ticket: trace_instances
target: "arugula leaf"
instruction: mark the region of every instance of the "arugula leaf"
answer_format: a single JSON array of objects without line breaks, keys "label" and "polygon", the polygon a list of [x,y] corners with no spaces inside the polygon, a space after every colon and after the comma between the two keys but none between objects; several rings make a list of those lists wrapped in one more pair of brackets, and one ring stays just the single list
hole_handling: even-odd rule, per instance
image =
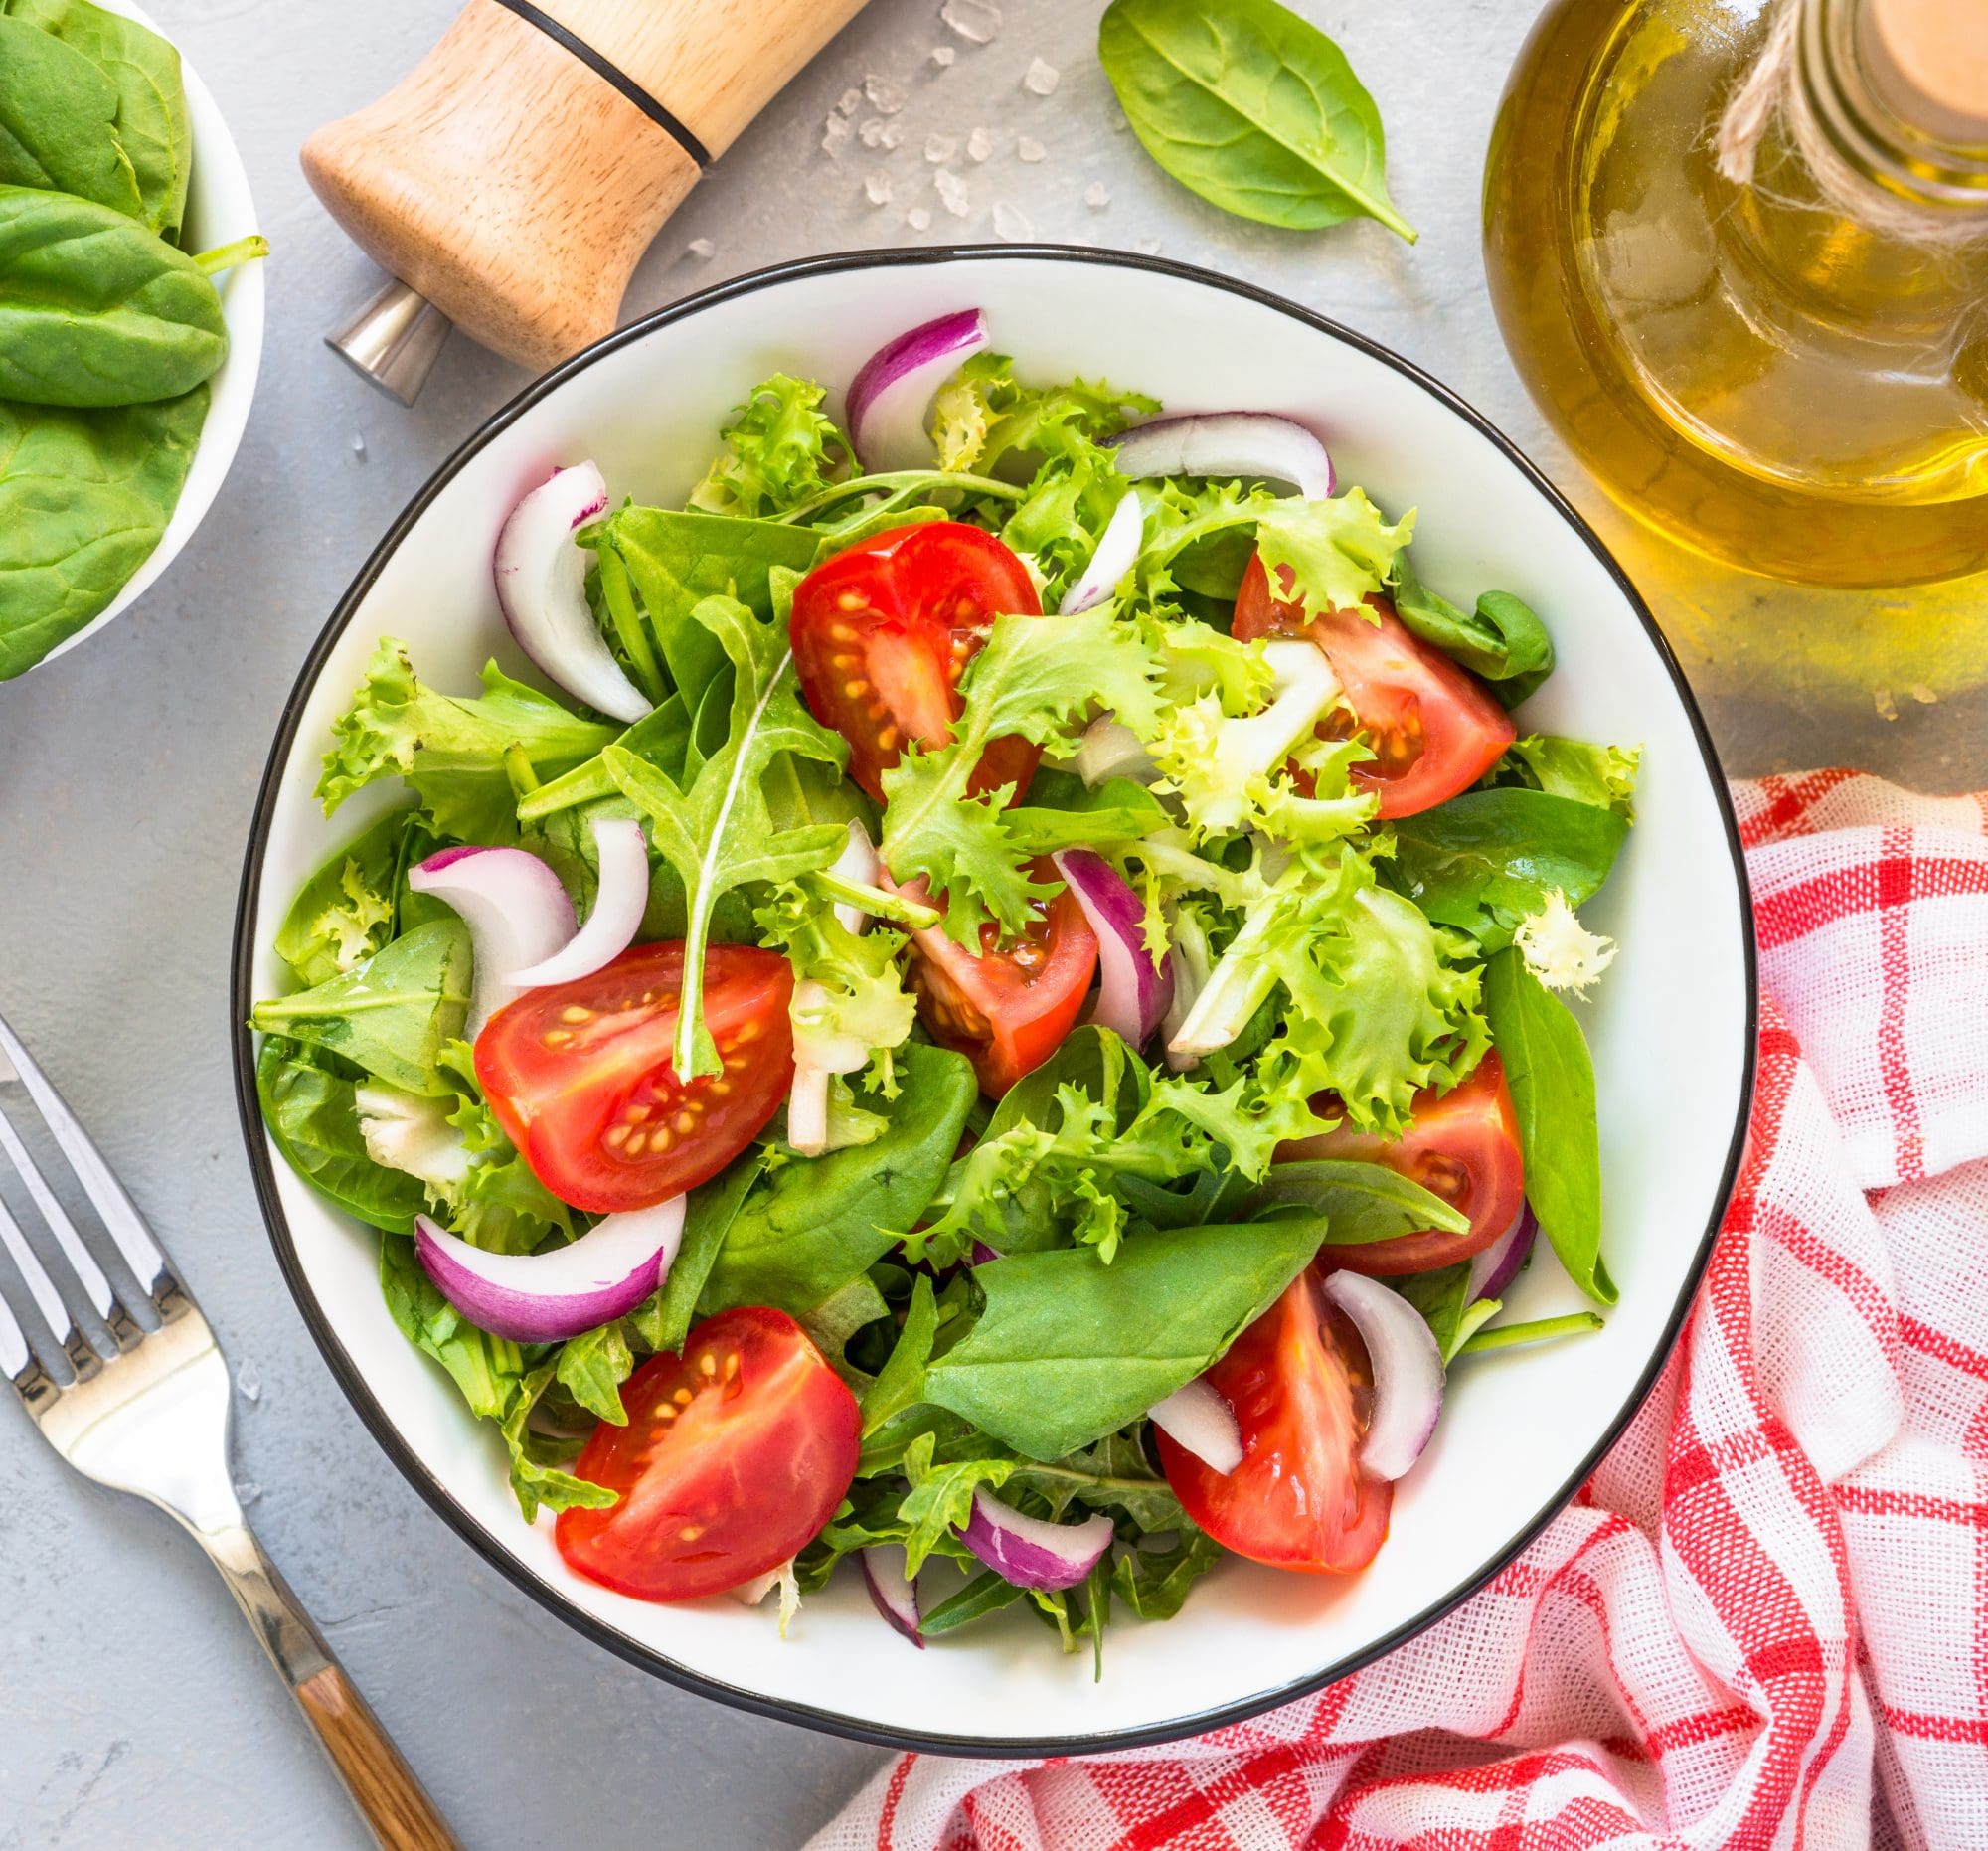
[{"label": "arugula leaf", "polygon": [[1321,1221],[1302,1219],[1147,1232],[1128,1241],[1109,1267],[1092,1249],[1070,1249],[1014,1255],[975,1268],[986,1306],[971,1331],[928,1370],[926,1396],[1032,1459],[1055,1461],[1123,1427],[1211,1365],[1310,1261],[1326,1231]]},{"label": "arugula leaf", "polygon": [[1410,632],[1493,684],[1493,692],[1507,708],[1515,707],[1537,690],[1552,673],[1555,657],[1550,633],[1530,607],[1513,593],[1495,590],[1480,594],[1474,613],[1467,613],[1422,584],[1412,565],[1409,552],[1404,548],[1393,565],[1393,589],[1396,613]]},{"label": "arugula leaf", "polygon": [[1155,1548],[1144,1542],[1119,1557],[1111,1569],[1111,1590],[1141,1619],[1162,1621],[1178,1615],[1194,1583],[1223,1560],[1224,1551],[1206,1533],[1191,1525],[1184,1525],[1167,1548]]},{"label": "arugula leaf", "polygon": [[560,1346],[556,1367],[556,1380],[581,1408],[612,1425],[625,1426],[629,1420],[618,1389],[634,1369],[634,1360],[621,1319],[574,1337]]},{"label": "arugula leaf", "polygon": [[306,1045],[272,1034],[264,1039],[256,1061],[256,1088],[264,1122],[274,1143],[297,1174],[336,1207],[373,1226],[399,1235],[409,1235],[423,1204],[423,1191],[416,1179],[376,1165],[366,1149],[354,1103],[355,1082],[326,1065]]},{"label": "arugula leaf", "polygon": [[691,508],[714,514],[757,518],[784,512],[825,488],[833,476],[851,466],[854,454],[839,428],[819,409],[826,396],[824,387],[777,373],[755,387],[722,429],[725,447],[690,496]]},{"label": "arugula leaf", "polygon": [[349,970],[382,947],[394,934],[399,885],[409,858],[409,837],[418,837],[417,861],[432,840],[409,810],[390,811],[330,857],[313,873],[293,902],[273,939],[273,947],[305,985],[312,985]]},{"label": "arugula leaf", "polygon": [[916,1575],[928,1556],[941,1545],[951,1543],[970,1518],[976,1490],[998,1490],[1016,1469],[1014,1461],[1002,1458],[976,1458],[939,1465],[932,1464],[929,1436],[912,1448],[906,1461],[906,1471],[912,1487],[901,1504],[898,1518],[907,1526],[904,1542],[908,1558],[907,1575]]},{"label": "arugula leaf", "polygon": [[1516,740],[1507,757],[1521,764],[1541,790],[1555,796],[1606,809],[1633,821],[1633,797],[1640,764],[1639,751],[1549,736],[1532,735]]},{"label": "arugula leaf", "polygon": [[505,676],[493,661],[484,667],[482,696],[459,699],[438,694],[416,679],[404,644],[382,637],[351,708],[333,724],[334,744],[325,757],[317,791],[329,815],[359,787],[399,774],[414,788],[436,833],[455,840],[489,847],[517,842],[516,796],[506,759],[514,749],[541,778],[564,771],[601,752],[621,731],[613,725],[581,719],[545,695]]},{"label": "arugula leaf", "polygon": [[1490,959],[1486,967],[1485,1000],[1494,1044],[1504,1065],[1518,1119],[1529,1201],[1570,1277],[1598,1303],[1613,1304],[1618,1294],[1601,1258],[1600,1163],[1593,1069],[1579,1025],[1569,1009],[1534,977],[1517,948],[1506,948]]},{"label": "arugula leaf", "polygon": [[707,1313],[742,1304],[771,1305],[797,1316],[810,1312],[867,1270],[897,1243],[894,1231],[919,1219],[945,1171],[978,1089],[964,1057],[923,1044],[911,1044],[902,1051],[903,1090],[886,1108],[890,1124],[879,1139],[860,1147],[782,1163],[738,1211],[705,1286],[701,1307]]},{"label": "arugula leaf", "polygon": [[1136,630],[1102,607],[1075,616],[997,616],[987,644],[968,665],[960,685],[963,707],[949,742],[932,750],[911,750],[882,777],[887,797],[881,856],[899,883],[925,878],[935,903],[943,897],[946,931],[962,942],[976,942],[979,926],[991,916],[1008,935],[1025,930],[1034,904],[1056,890],[1033,880],[1022,866],[1026,845],[1012,833],[1003,806],[1008,789],[969,797],[968,782],[990,741],[1013,735],[1044,745],[1069,721],[1096,706],[1107,707],[1136,732],[1151,730],[1158,717],[1154,659]]},{"label": "arugula leaf", "polygon": [[839,768],[846,761],[847,744],[813,720],[800,700],[784,623],[764,623],[735,597],[702,598],[690,614],[718,638],[734,668],[729,737],[681,782],[618,746],[602,755],[609,776],[649,820],[652,846],[676,872],[687,894],[685,929],[685,979],[673,1065],[683,1078],[716,1072],[720,1066],[702,1011],[703,964],[715,906],[724,895],[749,882],[776,882],[825,865],[847,844],[845,830],[828,823],[779,828],[768,806],[765,775],[781,754],[810,758]]},{"label": "arugula leaf", "polygon": [[921,1618],[917,1631],[924,1637],[937,1637],[1013,1605],[1025,1597],[1027,1589],[1006,1580],[989,1569],[977,1575]]},{"label": "arugula leaf", "polygon": [[916,1405],[923,1397],[924,1378],[938,1328],[938,1313],[931,1277],[920,1273],[915,1279],[899,1337],[887,1362],[862,1397],[862,1434],[867,1439],[894,1417]]},{"label": "arugula leaf", "polygon": [[461,1031],[469,996],[469,942],[466,928],[451,919],[416,927],[355,967],[305,991],[257,1003],[250,1018],[252,1028],[326,1050],[409,1093],[438,1096],[449,1090],[439,1071],[442,1049]]},{"label": "arugula leaf", "polygon": [[1430,809],[1394,821],[1395,856],[1377,870],[1390,886],[1413,901],[1433,921],[1470,931],[1488,953],[1508,944],[1519,922],[1543,909],[1550,894],[1560,892],[1575,907],[1596,893],[1607,877],[1629,829],[1627,819],[1617,811],[1518,786],[1466,792]]},{"label": "arugula leaf", "polygon": [[1100,23],[1099,60],[1142,146],[1167,173],[1211,203],[1241,217],[1291,229],[1318,230],[1364,214],[1412,244],[1417,236],[1387,196],[1384,130],[1378,108],[1335,42],[1274,0],[1112,0]]},{"label": "arugula leaf", "polygon": [[1469,1227],[1469,1219],[1443,1199],[1381,1163],[1343,1159],[1302,1158],[1275,1164],[1262,1181],[1241,1199],[1240,1212],[1259,1216],[1278,1207],[1293,1207],[1327,1220],[1327,1245],[1363,1244],[1428,1231],[1462,1233]]},{"label": "arugula leaf", "polygon": [[1605,1320],[1597,1313],[1584,1311],[1542,1319],[1479,1328],[1460,1344],[1460,1353],[1472,1354],[1591,1332],[1603,1328]]}]

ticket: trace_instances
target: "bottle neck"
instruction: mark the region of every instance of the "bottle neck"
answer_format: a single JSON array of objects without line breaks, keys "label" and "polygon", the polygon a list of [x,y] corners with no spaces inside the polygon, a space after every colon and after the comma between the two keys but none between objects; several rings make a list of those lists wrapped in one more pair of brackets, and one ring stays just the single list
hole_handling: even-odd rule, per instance
[{"label": "bottle neck", "polygon": [[[1799,15],[1795,28],[1790,99],[1822,144],[1809,150],[1813,158],[1831,156],[1849,173],[1906,210],[1948,222],[1952,236],[1975,237],[1974,221],[1988,231],[1988,96],[1982,93],[1988,35],[1971,23],[1951,34],[1947,23],[1963,9],[1943,14],[1938,0],[1795,0]],[[1963,0],[1968,11],[1981,0]]]}]

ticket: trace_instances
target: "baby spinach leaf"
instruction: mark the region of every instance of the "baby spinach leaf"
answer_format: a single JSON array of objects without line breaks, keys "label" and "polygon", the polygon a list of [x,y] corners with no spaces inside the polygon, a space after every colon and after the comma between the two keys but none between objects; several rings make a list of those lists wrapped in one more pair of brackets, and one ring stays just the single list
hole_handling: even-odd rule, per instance
[{"label": "baby spinach leaf", "polygon": [[131,218],[90,200],[19,186],[0,185],[0,396],[30,403],[77,407],[119,406],[179,397],[211,378],[226,357],[229,335],[215,286],[196,261]]},{"label": "baby spinach leaf", "polygon": [[1539,688],[1552,673],[1555,657],[1551,635],[1529,605],[1512,593],[1493,589],[1479,595],[1474,614],[1466,612],[1422,584],[1413,566],[1408,549],[1398,554],[1391,577],[1397,613],[1410,632],[1494,684],[1493,691],[1506,708],[1515,707]]},{"label": "baby spinach leaf", "polygon": [[777,827],[764,784],[775,758],[789,753],[838,767],[847,759],[847,744],[814,721],[801,702],[785,625],[763,621],[734,596],[716,595],[701,599],[690,614],[717,638],[734,665],[730,723],[726,741],[679,780],[619,747],[609,748],[603,758],[618,787],[648,818],[654,851],[676,871],[686,893],[685,979],[674,1062],[677,1074],[688,1077],[717,1071],[717,1053],[702,1019],[702,972],[714,908],[721,898],[747,883],[784,880],[826,865],[847,845],[846,831],[830,823]]},{"label": "baby spinach leaf", "polygon": [[172,43],[135,21],[83,0],[0,0],[0,12],[31,25],[90,59],[117,90],[116,132],[136,178],[142,222],[166,239],[177,241],[184,215],[192,162],[192,135],[179,55]]},{"label": "baby spinach leaf", "polygon": [[1626,837],[1629,821],[1616,811],[1521,787],[1471,791],[1395,823],[1396,855],[1377,864],[1377,873],[1435,922],[1471,930],[1488,950],[1503,948],[1519,921],[1542,910],[1549,893],[1559,891],[1576,908],[1601,887]]},{"label": "baby spinach leaf", "polygon": [[1089,1248],[1013,1255],[974,1269],[986,1307],[966,1337],[929,1367],[926,1394],[931,1403],[957,1413],[1028,1458],[1053,1461],[1102,1439],[1207,1368],[1310,1261],[1326,1232],[1321,1220],[1301,1219],[1148,1232],[1127,1240],[1109,1266]]},{"label": "baby spinach leaf", "polygon": [[1568,1007],[1533,976],[1516,947],[1493,955],[1486,967],[1485,1000],[1495,1046],[1503,1062],[1519,1124],[1528,1199],[1564,1267],[1578,1286],[1600,1304],[1613,1304],[1618,1294],[1600,1255],[1601,1219],[1600,1166],[1593,1069],[1581,1029]]},{"label": "baby spinach leaf", "polygon": [[1404,1276],[1387,1281],[1419,1311],[1435,1336],[1445,1367],[1461,1350],[1474,1332],[1502,1308],[1498,1300],[1472,1299],[1469,1285],[1471,1266],[1467,1261],[1449,1266]]},{"label": "baby spinach leaf", "polygon": [[115,84],[83,54],[0,10],[0,183],[77,195],[135,219],[140,215],[137,179],[115,129],[119,97]]},{"label": "baby spinach leaf", "polygon": [[945,1173],[978,1088],[964,1057],[923,1044],[909,1044],[897,1055],[902,1086],[897,1099],[878,1103],[889,1119],[884,1133],[868,1144],[782,1164],[741,1209],[727,1236],[705,1289],[701,1307],[708,1312],[743,1304],[772,1305],[798,1316],[811,1312],[896,1246],[896,1233],[919,1219]]},{"label": "baby spinach leaf", "polygon": [[1385,175],[1385,141],[1379,110],[1335,43],[1275,0],[1112,0],[1100,23],[1099,54],[1104,71],[1142,146],[1166,172],[1206,200],[1243,218],[1292,229],[1319,229],[1364,214],[1412,243],[1416,235],[1389,199]]},{"label": "baby spinach leaf", "polygon": [[458,923],[437,921],[407,933],[358,966],[308,990],[257,1004],[250,1019],[253,1028],[321,1048],[410,1093],[442,1096],[452,1090],[438,1068],[443,1047],[460,1034],[469,995],[470,954],[467,930]]},{"label": "baby spinach leaf", "polygon": [[1363,1244],[1426,1231],[1462,1232],[1469,1227],[1468,1218],[1426,1189],[1382,1164],[1352,1160],[1315,1158],[1278,1163],[1240,1203],[1242,1213],[1258,1217],[1282,1208],[1325,1217],[1327,1245]]},{"label": "baby spinach leaf", "polygon": [[159,543],[179,498],[208,410],[210,392],[204,384],[174,400],[87,411],[0,401],[0,681],[23,673],[104,611]]},{"label": "baby spinach leaf", "polygon": [[656,1353],[680,1353],[696,1313],[697,1305],[728,1233],[763,1169],[764,1149],[754,1146],[718,1177],[690,1192],[680,1249],[661,1289],[630,1315],[644,1342]]},{"label": "baby spinach leaf", "polygon": [[407,1236],[423,1204],[423,1188],[415,1178],[373,1163],[360,1132],[354,1099],[355,1082],[313,1058],[306,1045],[273,1034],[264,1040],[256,1062],[256,1084],[263,1119],[273,1142],[298,1175],[339,1209],[382,1230]]}]

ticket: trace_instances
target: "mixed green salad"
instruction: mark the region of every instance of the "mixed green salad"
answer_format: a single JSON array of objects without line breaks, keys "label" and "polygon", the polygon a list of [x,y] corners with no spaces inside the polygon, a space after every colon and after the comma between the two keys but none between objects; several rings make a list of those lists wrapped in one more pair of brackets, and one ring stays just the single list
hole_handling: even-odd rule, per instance
[{"label": "mixed green salad", "polygon": [[820,385],[782,374],[748,394],[684,508],[615,504],[591,464],[557,469],[506,520],[493,567],[507,623],[559,696],[488,665],[479,690],[442,692],[390,637],[334,731],[319,789],[328,812],[376,784],[377,817],[309,878],[274,937],[296,986],[254,1009],[267,1131],[302,1179],[373,1230],[391,1315],[494,1429],[526,1519],[547,1519],[572,1570],[642,1599],[781,1593],[781,1617],[853,1556],[881,1612],[917,1645],[1014,1604],[1095,1652],[1112,1614],[1168,1618],[1226,1552],[1298,1572],[1350,1573],[1373,1558],[1460,1356],[1599,1326],[1597,1312],[1515,1324],[1502,1299],[1523,1265],[1557,1264],[1598,1307],[1608,1305],[1592,1066],[1566,992],[1585,990],[1614,954],[1575,912],[1603,883],[1630,827],[1636,753],[1521,731],[1511,712],[1553,672],[1549,631],[1518,597],[1490,589],[1465,608],[1421,583],[1409,553],[1414,523],[1340,485],[1316,432],[1257,412],[1162,417],[1155,401],[1096,383],[1028,384],[970,309],[909,331],[848,383],[840,425]]}]

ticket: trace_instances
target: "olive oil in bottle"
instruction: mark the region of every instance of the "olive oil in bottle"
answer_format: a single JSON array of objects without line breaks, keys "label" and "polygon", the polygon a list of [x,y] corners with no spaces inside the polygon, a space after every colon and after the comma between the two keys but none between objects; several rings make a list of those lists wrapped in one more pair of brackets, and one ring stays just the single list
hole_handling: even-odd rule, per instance
[{"label": "olive oil in bottle", "polygon": [[1988,0],[1552,0],[1519,58],[1498,114],[1485,181],[1485,253],[1493,301],[1518,370],[1562,436],[1622,507],[1690,550],[1768,577],[1835,587],[1906,587],[1988,569]]}]

